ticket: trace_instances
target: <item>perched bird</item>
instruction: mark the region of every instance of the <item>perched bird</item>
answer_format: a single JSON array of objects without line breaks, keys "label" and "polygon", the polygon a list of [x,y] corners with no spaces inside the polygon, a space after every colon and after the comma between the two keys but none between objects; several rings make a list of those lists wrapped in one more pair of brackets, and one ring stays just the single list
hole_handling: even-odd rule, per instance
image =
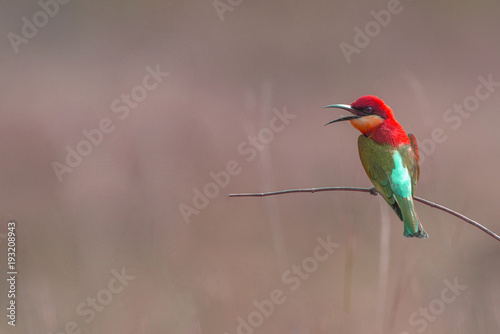
[{"label": "perched bird", "polygon": [[414,208],[413,196],[419,176],[419,160],[417,142],[413,134],[406,134],[403,128],[395,119],[392,109],[376,96],[363,96],[350,105],[339,104],[329,105],[324,108],[338,108],[350,111],[352,115],[333,120],[325,125],[341,121],[350,121],[353,127],[359,130],[363,134],[358,137],[359,155],[363,166],[368,176],[376,189],[393,209],[404,224],[404,237],[428,238],[428,234],[424,230],[418,218]]}]

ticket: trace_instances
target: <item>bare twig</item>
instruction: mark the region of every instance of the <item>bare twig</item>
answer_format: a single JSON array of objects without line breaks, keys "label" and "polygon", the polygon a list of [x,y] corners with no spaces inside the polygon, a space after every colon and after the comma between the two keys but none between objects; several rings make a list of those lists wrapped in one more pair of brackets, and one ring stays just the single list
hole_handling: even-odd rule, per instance
[{"label": "bare twig", "polygon": [[[229,194],[230,197],[260,197],[284,194],[291,193],[299,193],[308,192],[312,193],[316,192],[333,191],[348,191],[367,192],[373,195],[377,195],[378,194],[374,187],[370,188],[352,187],[324,187],[322,188],[291,189],[286,190],[263,193],[251,193]],[[487,228],[475,221],[455,211],[436,203],[427,200],[419,197],[413,196],[414,200],[425,204],[431,207],[441,210],[457,217],[472,225],[486,233],[495,239],[500,241],[500,236],[496,234]]]}]

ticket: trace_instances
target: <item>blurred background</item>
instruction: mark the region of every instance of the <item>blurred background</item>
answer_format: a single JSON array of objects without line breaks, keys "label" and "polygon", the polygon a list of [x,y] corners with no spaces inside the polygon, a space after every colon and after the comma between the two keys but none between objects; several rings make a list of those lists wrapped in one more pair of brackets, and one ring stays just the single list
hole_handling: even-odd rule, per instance
[{"label": "blurred background", "polygon": [[2,272],[7,277],[7,222],[16,220],[16,327],[7,324],[8,283],[1,279],[2,333],[240,333],[491,333],[500,332],[500,243],[462,220],[419,203],[415,206],[430,239],[403,239],[403,225],[380,197],[358,192],[332,192],[293,194],[262,198],[229,198],[227,194],[328,186],[371,186],[356,152],[358,132],[347,123],[322,126],[343,112],[321,107],[335,103],[349,104],[362,95],[375,94],[390,104],[400,124],[419,139],[422,162],[417,195],[452,208],[500,233],[499,188],[500,55],[498,1],[311,1],[307,2],[226,0],[192,1],[42,1],[2,2],[0,73],[1,120],[0,125],[0,241]]}]

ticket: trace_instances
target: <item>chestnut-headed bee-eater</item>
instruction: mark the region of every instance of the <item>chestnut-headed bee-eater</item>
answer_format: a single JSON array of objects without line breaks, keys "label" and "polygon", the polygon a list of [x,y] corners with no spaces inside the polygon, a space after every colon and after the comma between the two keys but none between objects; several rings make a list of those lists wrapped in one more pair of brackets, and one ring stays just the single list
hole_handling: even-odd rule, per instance
[{"label": "chestnut-headed bee-eater", "polygon": [[339,104],[329,105],[324,108],[339,108],[349,111],[352,115],[333,120],[325,125],[341,121],[349,121],[351,125],[362,133],[358,139],[359,155],[363,166],[368,176],[375,188],[384,198],[404,224],[404,237],[428,238],[428,234],[424,230],[418,218],[414,208],[413,196],[419,176],[419,160],[417,142],[413,134],[406,134],[403,128],[395,119],[392,109],[376,96],[363,96],[350,105]]}]

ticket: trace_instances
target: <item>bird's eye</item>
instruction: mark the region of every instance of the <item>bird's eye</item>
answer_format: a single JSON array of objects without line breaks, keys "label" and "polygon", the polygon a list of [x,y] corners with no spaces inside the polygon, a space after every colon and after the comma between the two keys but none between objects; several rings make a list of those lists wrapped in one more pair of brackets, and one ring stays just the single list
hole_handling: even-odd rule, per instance
[{"label": "bird's eye", "polygon": [[373,110],[372,107],[368,106],[370,107],[366,107],[365,110],[366,113],[372,113]]}]

